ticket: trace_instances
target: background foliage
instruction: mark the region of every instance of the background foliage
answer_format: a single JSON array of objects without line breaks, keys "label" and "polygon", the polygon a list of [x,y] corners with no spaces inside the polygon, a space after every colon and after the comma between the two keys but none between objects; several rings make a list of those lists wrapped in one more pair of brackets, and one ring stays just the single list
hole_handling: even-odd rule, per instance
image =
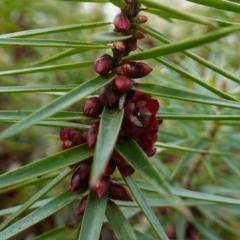
[{"label": "background foliage", "polygon": [[[133,177],[124,180],[137,202],[130,203],[117,201],[106,206],[107,202],[105,198],[100,201],[90,194],[92,200],[84,220],[76,216],[77,207],[82,193],[69,193],[69,175],[71,171],[66,168],[69,164],[81,161],[94,153],[83,145],[65,153],[60,151],[59,128],[71,125],[82,130],[89,122],[80,114],[84,98],[93,93],[109,80],[98,78],[92,69],[93,62],[71,66],[64,70],[62,65],[48,70],[39,67],[93,61],[104,52],[111,53],[110,49],[79,48],[43,47],[43,41],[38,47],[29,45],[13,46],[15,39],[25,40],[32,39],[90,42],[95,34],[113,30],[112,25],[86,29],[55,32],[51,29],[48,34],[32,36],[8,36],[3,34],[73,24],[112,21],[109,14],[110,1],[101,1],[87,5],[78,1],[27,1],[23,4],[16,1],[1,1],[0,71],[0,123],[1,135],[0,160],[1,228],[5,230],[0,233],[0,238],[23,239],[62,239],[61,236],[86,240],[90,233],[96,233],[95,238],[100,230],[103,221],[102,239],[114,239],[113,229],[118,239],[170,239],[239,239],[240,232],[238,228],[240,199],[239,184],[240,173],[238,156],[239,152],[240,87],[239,68],[239,14],[240,5],[239,1],[196,0],[185,2],[139,0],[148,7],[149,22],[139,27],[148,34],[148,38],[141,41],[140,47],[145,50],[141,56],[141,50],[134,56],[147,62],[155,70],[143,80],[137,88],[153,95],[160,101],[161,107],[157,118],[165,120],[161,126],[157,144],[158,154],[149,160],[141,155],[140,150],[131,142],[120,150],[126,158],[137,170]],[[34,115],[20,125],[11,125],[41,108],[78,86],[68,97]],[[19,216],[12,215],[12,222],[7,224],[3,221],[22,204],[26,204]],[[91,210],[102,212],[94,225],[89,226]],[[22,166],[27,166],[22,173],[3,174]],[[93,79],[87,88],[78,87],[89,79]],[[142,164],[136,165],[136,159],[141,158]],[[125,229],[117,229],[123,222]],[[133,237],[131,225],[136,230]],[[136,149],[133,155],[128,149]],[[66,57],[59,56],[65,51]],[[176,40],[178,44],[168,44]],[[154,210],[155,217],[149,207]],[[61,111],[71,112],[66,114]]]}]

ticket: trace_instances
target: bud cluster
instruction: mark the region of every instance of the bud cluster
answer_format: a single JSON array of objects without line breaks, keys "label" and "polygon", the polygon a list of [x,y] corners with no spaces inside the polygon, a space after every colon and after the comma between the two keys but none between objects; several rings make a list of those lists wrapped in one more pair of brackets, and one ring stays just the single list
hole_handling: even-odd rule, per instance
[{"label": "bud cluster", "polygon": [[[149,157],[156,153],[156,149],[153,145],[157,139],[157,134],[161,121],[157,121],[156,114],[159,109],[159,105],[158,101],[145,94],[140,91],[132,90],[133,85],[137,83],[137,79],[147,76],[153,69],[143,62],[122,62],[122,58],[138,48],[137,41],[146,37],[144,33],[136,29],[133,23],[145,23],[148,17],[138,14],[141,9],[139,4],[134,1],[127,1],[127,7],[120,12],[114,19],[114,31],[118,32],[124,35],[131,35],[131,38],[123,41],[114,42],[112,51],[114,55],[104,54],[95,60],[94,67],[95,72],[101,75],[105,75],[111,72],[117,74],[112,83],[106,85],[100,90],[99,95],[87,99],[83,105],[83,112],[86,116],[99,119],[85,133],[71,128],[65,128],[60,131],[60,138],[62,141],[62,151],[86,142],[89,148],[94,148],[96,144],[102,111],[104,107],[111,108],[119,108],[124,110],[124,116],[117,142],[119,144],[124,144],[129,137],[132,137]],[[135,170],[125,160],[116,150],[114,150],[108,163],[102,173],[101,177],[92,188],[99,199],[108,194],[109,198],[118,200],[129,201],[133,200],[129,192],[126,187],[115,181],[111,177],[117,167],[123,177],[127,177],[133,174]],[[91,158],[82,162],[77,168],[72,176],[70,189],[74,191],[84,187],[88,188],[89,186],[91,167],[93,159]],[[83,215],[87,201],[87,195],[79,203],[78,215]]]}]

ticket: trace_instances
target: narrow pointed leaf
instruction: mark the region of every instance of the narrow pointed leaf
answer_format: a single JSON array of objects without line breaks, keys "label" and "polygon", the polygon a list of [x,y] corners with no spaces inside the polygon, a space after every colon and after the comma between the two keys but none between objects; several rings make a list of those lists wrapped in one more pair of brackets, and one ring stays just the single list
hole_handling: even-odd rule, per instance
[{"label": "narrow pointed leaf", "polygon": [[117,205],[111,201],[109,201],[107,205],[106,212],[106,216],[108,220],[108,222],[114,232],[119,240],[137,240],[137,239],[132,228],[130,224],[124,216],[123,214]]},{"label": "narrow pointed leaf", "polygon": [[169,239],[164,231],[164,230],[158,220],[154,213],[146,201],[144,197],[134,181],[133,178],[129,177],[128,177],[124,179],[130,191],[138,205],[141,209],[143,213],[148,220],[152,227],[155,231],[155,233],[158,237],[158,239],[167,240]]},{"label": "narrow pointed leaf", "polygon": [[226,11],[229,11],[239,13],[240,11],[240,4],[232,2],[226,0],[222,1],[216,0],[189,0],[187,1],[191,2],[214,8],[219,9]]},{"label": "narrow pointed leaf", "polygon": [[16,38],[23,37],[32,36],[46,34],[52,33],[63,32],[78,30],[88,29],[95,28],[108,25],[112,23],[110,22],[96,22],[94,23],[76,24],[67,25],[63,26],[59,26],[46,28],[40,29],[28,30],[20,32],[17,32],[5,34],[0,35],[0,38],[11,38],[18,37]]},{"label": "narrow pointed leaf", "polygon": [[123,115],[123,110],[113,110],[106,108],[105,107],[101,117],[101,119],[99,129],[96,146],[94,154],[91,176],[93,183],[101,176],[105,166],[106,166],[110,158],[117,140],[122,123]]},{"label": "narrow pointed leaf", "polygon": [[[227,71],[220,67],[208,61],[194,53],[190,51],[186,50],[187,51],[180,51],[184,54],[190,58],[201,64],[206,67],[238,83],[240,83],[240,78],[229,71]],[[173,40],[159,32],[149,27],[140,25],[137,25],[139,29],[143,31],[151,36],[164,43],[168,44],[174,42]]]},{"label": "narrow pointed leaf", "polygon": [[92,93],[99,89],[114,79],[114,75],[109,75],[107,76],[99,76],[81,84],[81,85],[69,92],[65,95],[60,97],[48,104],[48,105],[44,106],[32,114],[27,117],[22,121],[19,123],[17,123],[12,126],[0,134],[0,141],[2,141],[8,137],[12,136],[31,126],[44,119],[71,105],[76,102]]},{"label": "narrow pointed leaf", "polygon": [[105,49],[110,48],[110,46],[104,45],[93,44],[89,43],[85,43],[77,41],[56,40],[33,39],[17,38],[0,38],[0,46],[20,46],[39,47],[55,47],[70,48],[89,49]]},{"label": "narrow pointed leaf", "polygon": [[234,160],[226,157],[223,157],[221,158],[230,169],[240,178],[240,171],[239,167]]},{"label": "narrow pointed leaf", "polygon": [[109,0],[111,3],[120,8],[123,8],[127,6],[126,2],[123,0]]},{"label": "narrow pointed leaf", "polygon": [[20,69],[14,70],[0,71],[0,76],[15,75],[25,74],[42,72],[51,71],[56,71],[72,69],[81,68],[92,66],[93,66],[94,62],[95,61],[85,61],[87,62],[83,62],[64,64],[56,65],[40,67],[30,68]]},{"label": "narrow pointed leaf", "polygon": [[168,5],[161,4],[159,1],[155,2],[154,2],[151,0],[139,0],[139,2],[140,2],[146,6],[152,8],[160,10],[173,14],[173,15],[181,17],[183,19],[190,20],[188,21],[195,22],[201,24],[207,25],[211,25],[211,22],[210,22],[203,18],[197,16],[193,14],[189,13],[185,11],[182,11],[177,8],[172,7]]},{"label": "narrow pointed leaf", "polygon": [[68,205],[78,198],[81,193],[82,192],[71,191],[67,191],[54,199],[45,205],[38,209],[28,215],[7,228],[0,233],[0,239],[8,239],[14,236],[23,231],[31,226],[35,225],[35,224],[53,214],[61,209],[67,205]]},{"label": "narrow pointed leaf", "polygon": [[34,240],[46,240],[61,239],[64,235],[64,240],[73,240],[75,235],[76,235],[76,226],[73,224],[67,224],[69,225],[64,225],[49,231],[34,238]]},{"label": "narrow pointed leaf", "polygon": [[135,141],[131,139],[124,144],[122,145],[116,145],[116,149],[125,160],[137,170],[138,170],[141,175],[171,204],[176,207],[179,203],[178,198],[175,197],[172,193],[170,189],[170,187],[168,183],[161,174],[150,161],[149,159],[143,151]]},{"label": "narrow pointed leaf", "polygon": [[233,156],[234,154],[230,152],[222,152],[203,150],[198,149],[194,148],[185,147],[171,144],[159,142],[156,142],[154,145],[157,147],[165,148],[167,149],[171,149],[179,151],[191,152],[195,153],[208,154],[220,156]]},{"label": "narrow pointed leaf", "polygon": [[86,208],[84,213],[80,232],[76,239],[81,240],[88,240],[99,239],[105,214],[105,211],[108,199],[108,196],[104,196],[100,199],[96,196],[95,192],[91,190],[89,194]]},{"label": "narrow pointed leaf", "polygon": [[240,120],[240,115],[219,115],[201,114],[195,114],[183,113],[165,112],[161,112],[157,113],[157,118],[160,119],[177,120],[215,120]]},{"label": "narrow pointed leaf", "polygon": [[174,43],[165,45],[163,46],[153,48],[140,53],[134,54],[123,58],[123,60],[143,60],[161,56],[170,54],[197,47],[211,42],[227,36],[232,33],[240,30],[240,26],[232,26],[230,27],[222,28],[209,33],[203,35],[190,38]]},{"label": "narrow pointed leaf", "polygon": [[232,101],[221,99],[216,98],[198,94],[188,91],[173,88],[167,87],[160,85],[144,83],[138,84],[135,88],[144,92],[147,93],[157,96],[167,97],[175,99],[184,100],[190,102],[196,102],[210,105],[214,105],[240,109],[240,103]]},{"label": "narrow pointed leaf", "polygon": [[134,230],[134,232],[138,240],[156,240],[156,238],[154,238],[151,236],[144,233],[140,232],[136,230]]},{"label": "narrow pointed leaf", "polygon": [[[184,168],[189,165],[191,160],[193,160],[196,154],[197,153],[188,152],[186,153],[185,153],[183,157],[182,157],[173,171],[170,178],[172,179]],[[207,145],[208,141],[209,140],[204,137],[201,138],[200,138],[193,144],[193,148],[198,149],[202,149]]]},{"label": "narrow pointed leaf", "polygon": [[116,32],[102,32],[104,33],[99,33],[94,35],[92,38],[94,41],[101,43],[107,43],[112,42],[125,40],[131,38],[131,35],[124,35],[120,33]]},{"label": "narrow pointed leaf", "polygon": [[55,186],[69,175],[73,170],[67,169],[60,174],[56,177],[44,187],[39,191],[32,197],[25,202],[21,207],[20,209],[19,209],[15,212],[3,222],[0,225],[0,230],[4,229],[5,228],[21,214],[26,210],[40,198],[46,194],[48,192]]},{"label": "narrow pointed leaf", "polygon": [[155,58],[153,59],[160,63],[175,71],[179,73],[183,76],[187,77],[187,78],[208,90],[225,99],[235,101],[239,101],[239,100],[232,96],[214,87],[209,84],[198,78],[186,71],[182,68],[178,66],[169,60],[163,57],[159,58]]},{"label": "narrow pointed leaf", "polygon": [[44,158],[12,171],[0,175],[0,188],[8,187],[14,184],[29,180],[30,179],[40,177],[43,175],[51,172],[74,164],[82,161],[92,156],[93,154],[93,150],[88,148],[89,147],[85,144],[78,146],[61,152],[56,154],[49,157]]},{"label": "narrow pointed leaf", "polygon": [[[76,120],[74,121],[81,120],[89,120],[92,118],[87,117],[84,113],[80,112],[74,112],[62,111],[64,112],[59,112],[48,118],[45,119],[48,121],[71,121]],[[0,121],[13,121],[20,120],[28,116],[34,112],[32,111],[27,110],[17,111],[8,111],[1,110],[0,113]]]}]

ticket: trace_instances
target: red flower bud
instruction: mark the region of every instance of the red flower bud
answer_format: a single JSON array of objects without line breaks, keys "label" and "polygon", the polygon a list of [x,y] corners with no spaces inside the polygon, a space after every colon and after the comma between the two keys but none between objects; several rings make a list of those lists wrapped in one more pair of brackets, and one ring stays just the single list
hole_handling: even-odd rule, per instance
[{"label": "red flower bud", "polygon": [[131,26],[131,24],[129,20],[124,14],[120,13],[121,14],[117,14],[115,18],[113,23],[116,30],[120,32],[125,32],[129,30]]},{"label": "red flower bud", "polygon": [[127,165],[127,163],[123,157],[115,150],[114,150],[112,154],[111,158],[117,165],[118,166],[123,166]]},{"label": "red flower bud", "polygon": [[100,101],[104,106],[109,107],[113,107],[117,102],[119,99],[119,93],[118,93],[109,85],[108,85],[101,89],[101,90],[99,94],[99,97]]},{"label": "red flower bud", "polygon": [[113,161],[109,161],[103,172],[103,176],[106,177],[107,177],[113,174],[116,168],[116,165]]},{"label": "red flower bud", "polygon": [[139,40],[142,39],[146,38],[146,34],[138,30],[136,30],[133,35],[134,38]]},{"label": "red flower bud", "polygon": [[116,49],[120,51],[124,51],[126,48],[125,44],[123,43],[125,42],[118,41],[120,42],[115,42],[113,45]]},{"label": "red flower bud", "polygon": [[77,169],[74,173],[71,179],[71,183],[70,190],[73,191],[77,190],[88,185],[88,182],[86,180],[82,180],[80,175],[79,173],[79,169]]},{"label": "red flower bud", "polygon": [[119,76],[115,78],[114,82],[114,86],[117,91],[121,93],[125,93],[131,90],[133,84],[131,79],[127,77],[124,75],[119,75]]},{"label": "red flower bud", "polygon": [[98,198],[100,198],[107,194],[109,188],[110,182],[110,178],[108,177],[101,177],[96,183],[96,185],[94,187],[94,191],[96,194]]},{"label": "red flower bud", "polygon": [[99,74],[103,75],[108,73],[112,70],[113,66],[113,59],[110,55],[106,54],[103,55],[96,60],[94,64],[94,70]]},{"label": "red flower bud", "polygon": [[111,180],[110,182],[109,193],[109,198],[117,200],[128,201],[133,201],[133,199],[126,187],[122,185],[115,181]]},{"label": "red flower bud", "polygon": [[68,140],[62,143],[62,150],[66,150],[71,148],[72,146],[72,142]]},{"label": "red flower bud", "polygon": [[146,149],[144,151],[148,157],[151,157],[155,155],[156,154],[156,150],[158,150],[154,147],[150,147],[152,148]]},{"label": "red flower bud", "polygon": [[137,50],[138,46],[137,41],[137,39],[133,38],[129,40],[128,45],[129,50],[133,51]]},{"label": "red flower bud", "polygon": [[65,141],[69,140],[69,130],[70,132],[71,128],[62,128],[60,131],[60,136],[59,136],[61,140],[61,141],[65,142]]},{"label": "red flower bud", "polygon": [[129,62],[117,68],[117,72],[120,74],[126,75],[127,77],[132,78],[139,78],[144,77],[149,74],[152,70],[153,69],[146,64],[142,62]]},{"label": "red flower bud", "polygon": [[118,167],[123,177],[125,178],[132,175],[135,171],[135,169],[131,166],[127,164],[128,165],[122,166],[120,166]]},{"label": "red flower bud", "polygon": [[98,97],[92,97],[88,99],[87,99],[83,106],[83,111],[86,116],[91,117],[98,117],[101,113],[103,109],[103,106],[100,101]]},{"label": "red flower bud", "polygon": [[88,131],[86,136],[86,140],[89,148],[94,148],[97,140],[97,134],[96,129],[95,127],[91,127]]},{"label": "red flower bud", "polygon": [[79,170],[80,178],[83,180],[88,180],[90,175],[91,169],[91,162],[87,160],[83,162],[80,166]]},{"label": "red flower bud", "polygon": [[144,15],[138,15],[135,19],[136,22],[141,24],[144,23],[148,21],[148,17]]},{"label": "red flower bud", "polygon": [[69,134],[69,139],[72,143],[72,146],[76,146],[86,142],[85,136],[84,136],[82,132],[79,131],[74,129],[70,129]]},{"label": "red flower bud", "polygon": [[84,213],[87,203],[88,196],[86,196],[82,198],[79,204],[78,211],[77,215],[79,216],[84,214]]}]

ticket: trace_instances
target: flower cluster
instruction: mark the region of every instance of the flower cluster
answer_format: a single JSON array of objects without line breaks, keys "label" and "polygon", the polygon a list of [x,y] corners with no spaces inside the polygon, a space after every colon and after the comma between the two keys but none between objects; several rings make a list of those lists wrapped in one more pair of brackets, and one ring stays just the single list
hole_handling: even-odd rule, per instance
[{"label": "flower cluster", "polygon": [[[137,83],[137,79],[147,76],[153,69],[143,62],[122,62],[122,58],[138,48],[137,41],[145,37],[145,34],[134,28],[134,22],[143,23],[147,21],[147,17],[138,14],[140,10],[140,4],[129,2],[126,8],[121,11],[114,19],[114,31],[133,36],[125,41],[114,42],[112,51],[114,55],[104,54],[97,59],[94,64],[94,68],[95,72],[101,75],[105,75],[111,72],[116,74],[115,79],[100,90],[99,95],[87,99],[83,106],[83,113],[89,117],[99,118],[87,132],[83,132],[70,128],[61,129],[60,138],[62,141],[62,150],[64,150],[86,142],[89,148],[94,148],[96,144],[99,127],[101,119],[100,117],[104,107],[111,108],[119,108],[124,110],[124,116],[120,132],[117,140],[118,144],[124,144],[126,140],[130,137],[134,139],[149,157],[153,156],[156,152],[154,145],[157,139],[157,134],[161,121],[157,121],[156,114],[159,109],[159,104],[157,100],[151,98],[151,96],[137,90],[132,89],[133,85]],[[109,198],[126,201],[132,201],[132,198],[126,187],[110,178],[117,166],[123,177],[127,177],[134,173],[134,168],[128,164],[122,156],[115,150],[114,150],[108,163],[102,173],[101,177],[94,186],[91,186],[99,198],[107,194]],[[92,158],[84,161],[78,166],[71,179],[71,189],[72,191],[89,186]],[[86,204],[86,196],[80,202],[78,213],[79,215],[83,214]]]}]

